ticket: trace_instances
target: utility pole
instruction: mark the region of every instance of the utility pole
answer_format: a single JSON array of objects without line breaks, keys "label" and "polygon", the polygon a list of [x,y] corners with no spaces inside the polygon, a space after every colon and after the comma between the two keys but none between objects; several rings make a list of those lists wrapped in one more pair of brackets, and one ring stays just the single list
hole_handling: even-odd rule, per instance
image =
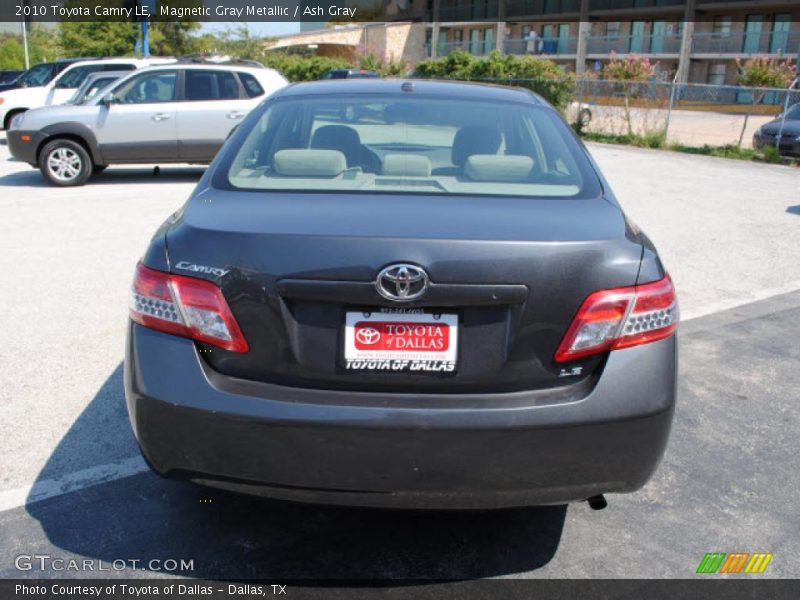
[{"label": "utility pole", "polygon": [[21,21],[22,29],[22,36],[23,40],[24,54],[25,70],[28,70],[30,67],[30,63],[28,43],[27,34],[27,28],[24,16]]},{"label": "utility pole", "polygon": [[143,57],[146,58],[150,57],[149,38],[149,21],[147,18],[143,18],[141,22],[142,42],[142,49]]},{"label": "utility pole", "polygon": [[126,6],[135,10],[135,21],[140,24],[140,33],[137,37],[136,46],[136,54],[141,52],[142,56],[146,58],[150,56],[149,17],[155,15],[156,11],[157,0],[126,0]]}]

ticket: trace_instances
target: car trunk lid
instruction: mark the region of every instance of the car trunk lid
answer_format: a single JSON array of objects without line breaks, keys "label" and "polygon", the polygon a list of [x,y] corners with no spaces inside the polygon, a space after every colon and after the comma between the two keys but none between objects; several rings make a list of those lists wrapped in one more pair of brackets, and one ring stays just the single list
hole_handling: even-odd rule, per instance
[{"label": "car trunk lid", "polygon": [[[216,371],[235,377],[301,387],[408,392],[490,392],[557,387],[585,380],[602,367],[602,357],[588,357],[567,366],[554,363],[554,352],[583,299],[595,290],[635,284],[643,249],[617,206],[600,198],[584,200],[404,195],[232,192],[210,189],[194,197],[168,230],[167,243],[172,271],[218,281],[251,349],[246,355],[210,348],[201,355]],[[402,311],[454,314],[457,322],[457,363],[452,372],[354,371],[345,369],[345,322],[348,312]],[[397,263],[416,265],[426,272],[432,287],[416,301],[399,303],[380,296],[374,286],[382,268]]]}]

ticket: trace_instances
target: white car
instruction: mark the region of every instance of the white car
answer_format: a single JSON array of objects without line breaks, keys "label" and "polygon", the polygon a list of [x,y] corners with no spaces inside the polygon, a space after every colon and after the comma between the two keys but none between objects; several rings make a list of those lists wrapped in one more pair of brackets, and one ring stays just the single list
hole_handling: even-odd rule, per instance
[{"label": "white car", "polygon": [[100,71],[131,71],[150,66],[161,64],[174,63],[176,59],[164,58],[150,58],[146,59],[130,58],[112,58],[99,60],[77,62],[67,68],[57,77],[44,86],[19,88],[0,93],[0,128],[8,130],[14,117],[30,109],[52,105],[64,104],[69,100],[88,75]]},{"label": "white car", "polygon": [[61,186],[82,185],[94,173],[101,171],[110,164],[129,163],[209,163],[237,124],[267,96],[288,84],[287,80],[276,70],[231,64],[201,64],[178,62],[144,69],[128,74],[83,104],[46,107],[29,111],[15,117],[6,137],[10,153],[16,158],[39,168],[51,183]]}]

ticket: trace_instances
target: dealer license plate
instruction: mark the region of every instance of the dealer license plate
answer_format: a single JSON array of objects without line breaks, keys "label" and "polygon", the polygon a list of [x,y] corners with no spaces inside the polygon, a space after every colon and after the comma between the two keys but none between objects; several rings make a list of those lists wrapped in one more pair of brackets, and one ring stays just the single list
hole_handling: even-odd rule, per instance
[{"label": "dealer license plate", "polygon": [[451,373],[455,371],[457,359],[458,315],[452,313],[414,312],[346,311],[344,355],[345,367],[350,370],[427,372],[432,373]]}]

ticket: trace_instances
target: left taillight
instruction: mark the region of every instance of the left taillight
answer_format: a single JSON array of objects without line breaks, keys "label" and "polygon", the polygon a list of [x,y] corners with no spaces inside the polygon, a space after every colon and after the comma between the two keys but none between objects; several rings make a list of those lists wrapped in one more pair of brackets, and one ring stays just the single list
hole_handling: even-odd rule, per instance
[{"label": "left taillight", "polygon": [[130,316],[133,321],[149,328],[211,344],[234,352],[247,353],[249,347],[219,287],[208,281],[156,271],[139,263],[136,269],[130,300]]},{"label": "left taillight", "polygon": [[603,352],[654,342],[672,336],[677,329],[679,318],[677,300],[671,278],[667,275],[662,279],[652,283],[628,287],[597,291],[589,295],[582,304],[554,355],[555,362],[565,362]]}]

